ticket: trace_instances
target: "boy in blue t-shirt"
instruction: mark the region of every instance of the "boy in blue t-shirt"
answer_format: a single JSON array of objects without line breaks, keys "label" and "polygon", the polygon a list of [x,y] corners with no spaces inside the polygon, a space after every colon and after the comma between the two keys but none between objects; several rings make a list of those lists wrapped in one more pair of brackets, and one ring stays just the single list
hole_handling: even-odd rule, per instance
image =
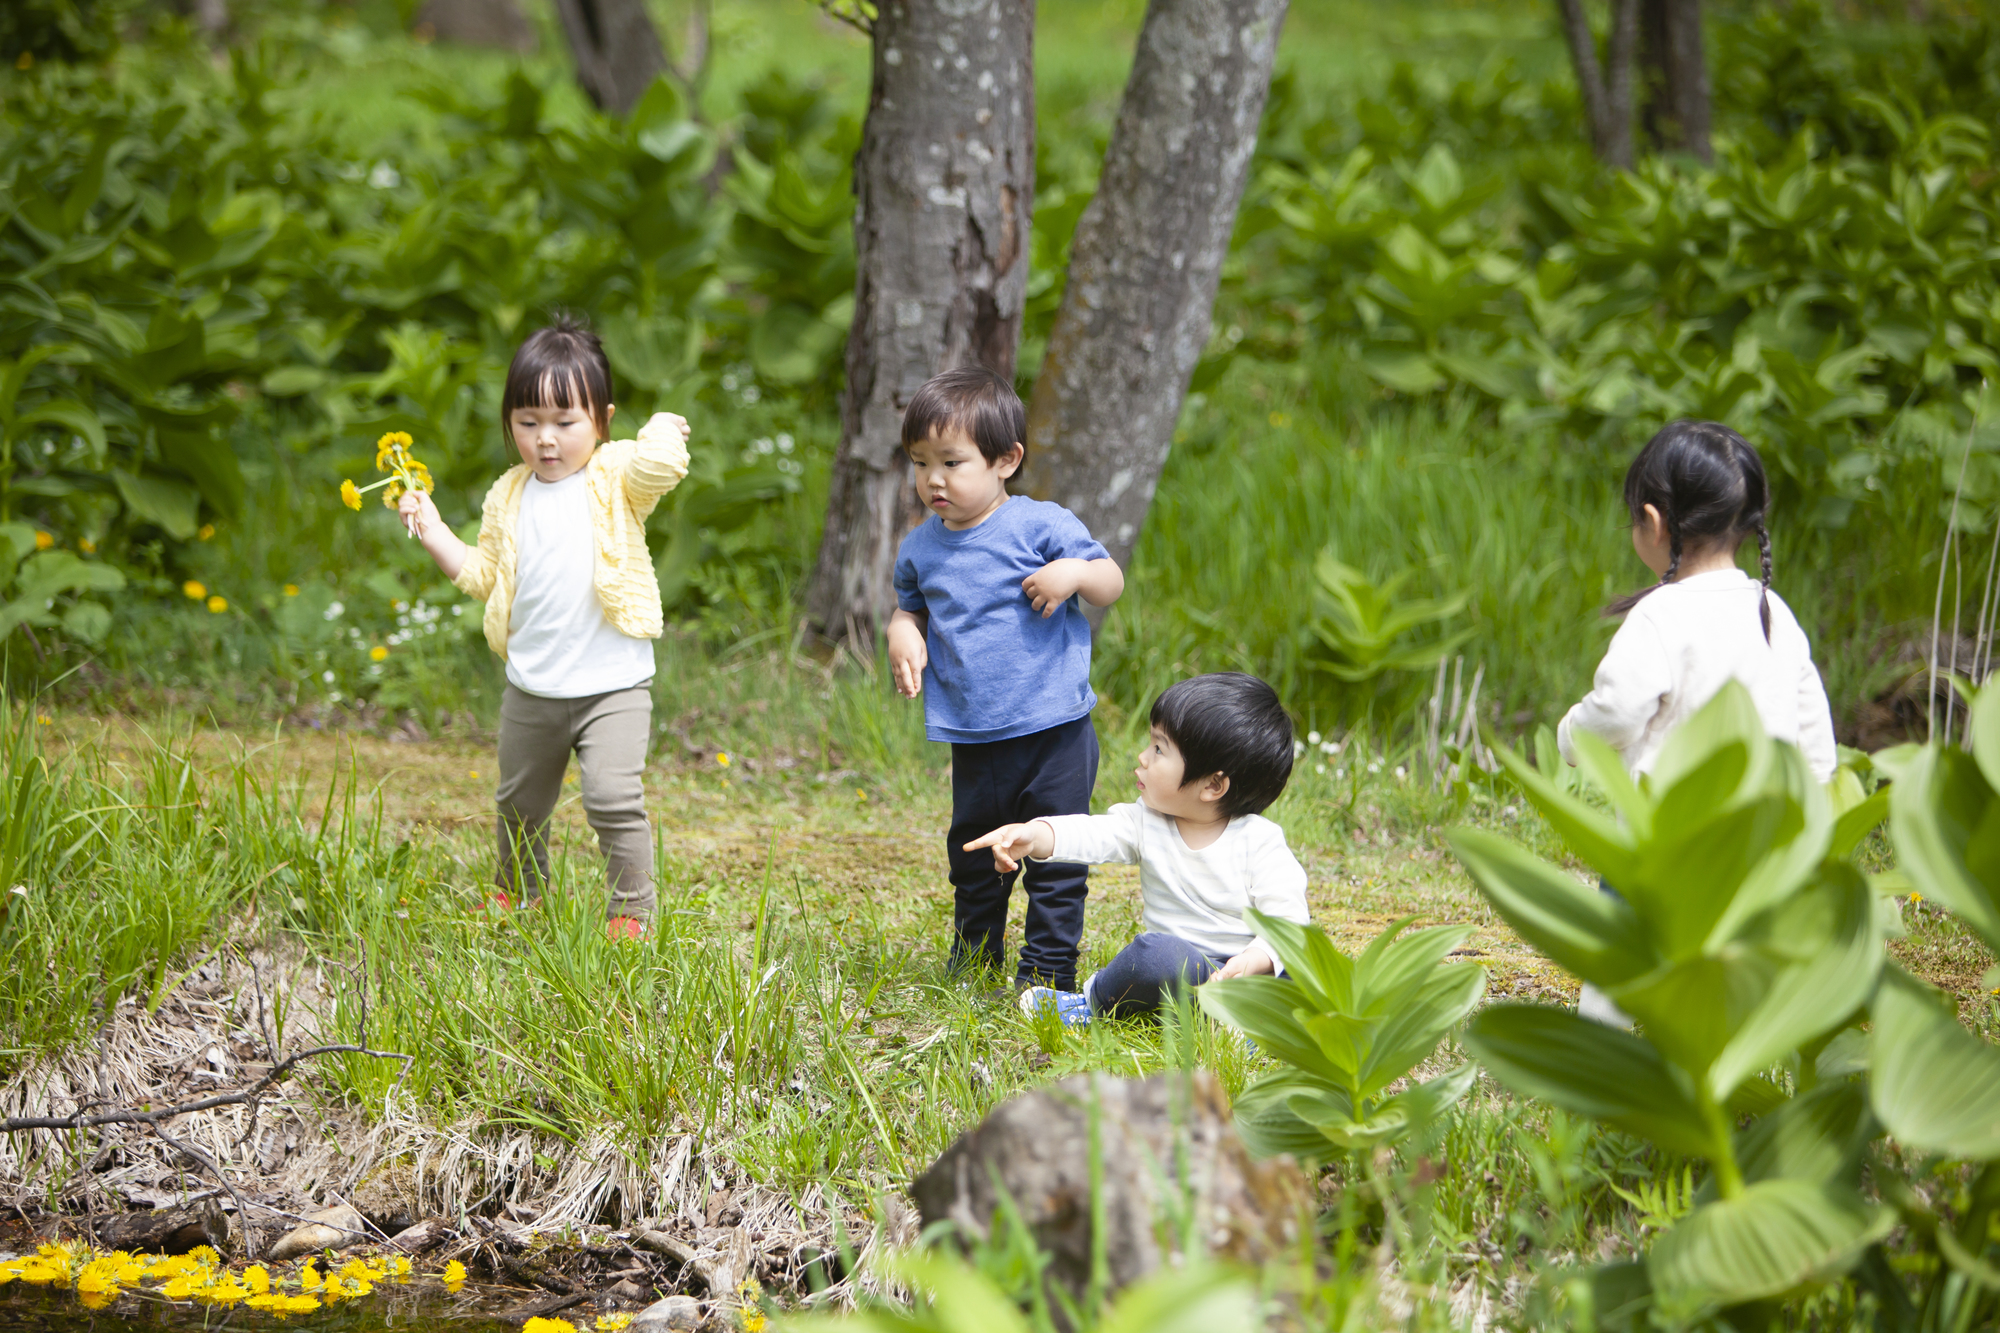
[{"label": "boy in blue t-shirt", "polygon": [[[1098,744],[1088,716],[1096,701],[1089,684],[1091,632],[1075,597],[1106,608],[1123,593],[1123,572],[1078,519],[1061,505],[1008,495],[1006,484],[1024,462],[1025,410],[1008,380],[982,367],[967,367],[935,375],[910,401],[903,420],[902,441],[919,499],[933,514],[902,541],[893,575],[898,602],[886,634],[895,687],[908,698],[925,693],[927,737],[952,744],[953,819],[946,842],[955,894],[952,966],[1004,965],[1004,923],[1015,874],[999,874],[992,857],[963,847],[997,826],[1088,809],[1098,763]],[[1074,991],[1088,870],[1077,864],[1033,862],[1021,872],[1029,900],[1016,982]]]}]

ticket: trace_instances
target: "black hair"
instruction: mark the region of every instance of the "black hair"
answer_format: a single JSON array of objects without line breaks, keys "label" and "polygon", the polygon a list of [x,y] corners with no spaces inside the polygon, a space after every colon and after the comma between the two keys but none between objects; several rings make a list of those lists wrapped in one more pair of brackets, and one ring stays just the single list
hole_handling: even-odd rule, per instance
[{"label": "black hair", "polygon": [[509,432],[513,412],[520,407],[558,407],[589,411],[600,438],[608,437],[610,408],[614,400],[610,365],[599,337],[580,319],[564,312],[556,312],[548,325],[529,336],[515,353],[507,373],[502,400],[503,433]]},{"label": "black hair", "polygon": [[1026,411],[1010,380],[984,366],[968,365],[939,373],[924,383],[906,406],[901,435],[903,449],[952,428],[964,431],[975,443],[989,464],[1002,460],[1019,444],[1025,461]]},{"label": "black hair", "polygon": [[1771,546],[1766,521],[1769,498],[1767,475],[1757,451],[1737,431],[1716,422],[1682,420],[1669,423],[1651,438],[1626,472],[1623,501],[1634,523],[1642,522],[1645,506],[1653,505],[1663,518],[1670,540],[1670,563],[1658,583],[1615,600],[1606,608],[1605,615],[1623,615],[1656,588],[1674,581],[1685,550],[1728,544],[1732,549],[1753,533],[1758,542],[1761,569],[1760,618],[1767,643],[1772,632],[1768,595],[1772,573]]},{"label": "black hair", "polygon": [[1184,759],[1183,786],[1219,774],[1229,778],[1229,787],[1217,804],[1223,817],[1260,813],[1283,793],[1294,763],[1294,728],[1274,689],[1261,679],[1244,673],[1229,672],[1200,675],[1169,686],[1153,703],[1149,720],[1175,744]]}]

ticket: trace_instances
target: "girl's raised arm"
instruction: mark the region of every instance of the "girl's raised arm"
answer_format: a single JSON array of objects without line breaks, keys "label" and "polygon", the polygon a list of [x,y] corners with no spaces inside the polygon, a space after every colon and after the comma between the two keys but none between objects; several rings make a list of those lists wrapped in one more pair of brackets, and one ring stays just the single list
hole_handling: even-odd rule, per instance
[{"label": "girl's raised arm", "polygon": [[641,513],[649,511],[660,498],[675,487],[686,476],[689,458],[687,444],[692,432],[688,422],[677,414],[655,413],[639,432],[634,451],[625,466],[621,480],[630,503]]}]

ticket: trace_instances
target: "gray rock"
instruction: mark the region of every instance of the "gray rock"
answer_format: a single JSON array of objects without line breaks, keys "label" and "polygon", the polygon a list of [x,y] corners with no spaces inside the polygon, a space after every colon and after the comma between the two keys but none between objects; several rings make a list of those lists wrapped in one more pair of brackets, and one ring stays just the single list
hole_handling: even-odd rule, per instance
[{"label": "gray rock", "polygon": [[1160,1245],[1186,1232],[1157,1224],[1191,1204],[1196,1235],[1207,1253],[1252,1266],[1295,1245],[1311,1199],[1303,1176],[1291,1158],[1253,1159],[1235,1132],[1227,1099],[1211,1074],[1198,1070],[1191,1080],[1171,1073],[1139,1081],[1079,1075],[1005,1102],[944,1152],[910,1188],[926,1226],[948,1219],[967,1237],[986,1238],[999,1201],[994,1178],[1012,1199],[1040,1247],[1052,1256],[1047,1279],[1078,1298],[1088,1285],[1092,1251],[1090,1145],[1093,1100],[1099,1116],[1107,1255],[1114,1290],[1157,1270],[1171,1256]]},{"label": "gray rock", "polygon": [[419,1222],[393,1235],[388,1243],[395,1248],[407,1254],[415,1254],[434,1247],[453,1237],[457,1234],[443,1218],[430,1218]]},{"label": "gray rock", "polygon": [[684,1295],[673,1295],[656,1302],[639,1313],[628,1328],[628,1333],[688,1333],[700,1326],[702,1319],[701,1305],[695,1298]]},{"label": "gray rock", "polygon": [[275,1262],[326,1249],[337,1249],[360,1243],[365,1239],[365,1224],[360,1213],[350,1205],[341,1204],[334,1207],[306,1215],[306,1221],[288,1232],[273,1245],[268,1257]]}]

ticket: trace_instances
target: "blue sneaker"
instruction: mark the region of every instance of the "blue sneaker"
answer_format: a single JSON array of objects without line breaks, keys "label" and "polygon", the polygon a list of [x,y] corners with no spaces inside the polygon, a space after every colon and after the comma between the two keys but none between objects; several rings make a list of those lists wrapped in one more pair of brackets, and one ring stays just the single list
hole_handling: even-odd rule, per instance
[{"label": "blue sneaker", "polygon": [[1089,1001],[1085,992],[1067,992],[1044,986],[1035,986],[1024,990],[1019,997],[1019,1004],[1023,1013],[1032,1019],[1052,1009],[1064,1027],[1078,1027],[1090,1024],[1092,1017]]}]

